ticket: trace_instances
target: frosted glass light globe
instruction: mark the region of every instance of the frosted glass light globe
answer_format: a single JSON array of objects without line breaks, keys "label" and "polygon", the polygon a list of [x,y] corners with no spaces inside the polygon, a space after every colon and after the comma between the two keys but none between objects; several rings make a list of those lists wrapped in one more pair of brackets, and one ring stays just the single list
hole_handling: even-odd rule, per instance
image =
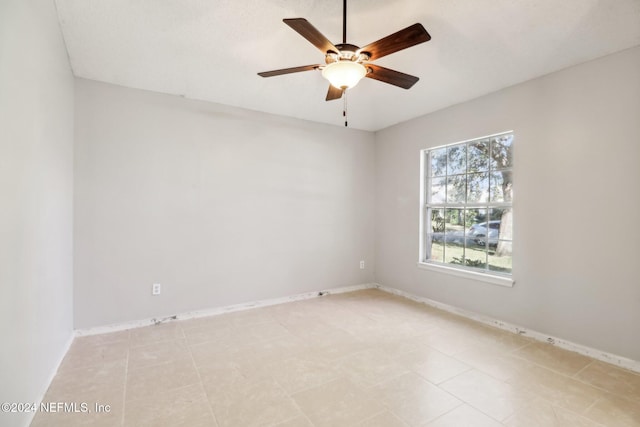
[{"label": "frosted glass light globe", "polygon": [[322,71],[322,76],[328,80],[332,86],[338,89],[348,89],[354,87],[367,73],[366,69],[362,64],[355,62],[344,60],[331,63],[324,67]]}]

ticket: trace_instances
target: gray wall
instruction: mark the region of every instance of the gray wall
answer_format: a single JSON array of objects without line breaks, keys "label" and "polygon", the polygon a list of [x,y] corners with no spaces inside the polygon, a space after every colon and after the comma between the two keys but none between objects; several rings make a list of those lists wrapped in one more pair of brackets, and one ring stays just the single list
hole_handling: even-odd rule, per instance
[{"label": "gray wall", "polygon": [[[0,2],[0,336],[2,340],[0,355],[0,402],[34,402],[42,397],[72,336],[72,222],[73,178],[73,79],[59,27],[53,1],[8,0]],[[30,418],[29,414],[0,413],[0,426],[25,426]]]},{"label": "gray wall", "polygon": [[[637,267],[640,260],[640,166],[640,48],[634,48],[506,89],[378,132],[376,138],[376,282],[572,341],[640,361],[640,284]],[[419,150],[507,130],[515,131],[514,213],[514,288],[506,288],[417,268],[419,207]]]},{"label": "gray wall", "polygon": [[[290,295],[311,291],[370,282],[373,278],[374,200],[374,134],[253,112],[245,110],[78,79],[76,83],[75,208],[75,327],[85,328]],[[162,283],[162,296],[150,296],[153,282]],[[358,269],[361,258],[368,264],[365,270]]]}]

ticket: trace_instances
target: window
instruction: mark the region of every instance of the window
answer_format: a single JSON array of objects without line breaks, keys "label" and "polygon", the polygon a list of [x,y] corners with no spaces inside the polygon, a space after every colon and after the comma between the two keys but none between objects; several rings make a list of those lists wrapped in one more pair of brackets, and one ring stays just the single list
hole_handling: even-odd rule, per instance
[{"label": "window", "polygon": [[513,213],[512,205],[513,185],[513,132],[508,132],[422,151],[420,264],[425,265],[450,267],[460,271],[478,272],[498,276],[510,276],[512,271]]}]

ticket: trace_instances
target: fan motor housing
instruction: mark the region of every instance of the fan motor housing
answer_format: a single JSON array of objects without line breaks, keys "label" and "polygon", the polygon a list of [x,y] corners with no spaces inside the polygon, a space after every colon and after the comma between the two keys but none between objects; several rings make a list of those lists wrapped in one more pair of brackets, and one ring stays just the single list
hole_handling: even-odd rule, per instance
[{"label": "fan motor housing", "polygon": [[355,45],[346,43],[336,44],[335,46],[340,52],[335,52],[331,50],[326,53],[325,60],[326,64],[333,63],[333,62],[346,60],[351,61],[360,62],[367,61],[370,57],[369,53],[365,52],[359,52],[359,47]]}]

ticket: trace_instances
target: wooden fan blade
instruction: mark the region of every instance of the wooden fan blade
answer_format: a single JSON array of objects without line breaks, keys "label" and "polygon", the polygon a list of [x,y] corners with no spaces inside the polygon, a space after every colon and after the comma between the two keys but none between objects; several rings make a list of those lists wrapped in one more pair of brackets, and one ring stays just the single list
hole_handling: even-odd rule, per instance
[{"label": "wooden fan blade", "polygon": [[372,71],[367,73],[365,77],[371,78],[406,89],[411,88],[420,78],[376,65],[371,64],[364,65]]},{"label": "wooden fan blade", "polygon": [[329,51],[339,53],[339,51],[330,41],[304,18],[293,18],[289,19],[283,19],[283,22],[301,35],[325,54]]},{"label": "wooden fan blade", "polygon": [[339,99],[341,98],[343,94],[343,90],[341,89],[336,88],[332,85],[330,83],[326,98],[326,101],[335,100],[335,99]]},{"label": "wooden fan blade", "polygon": [[367,52],[370,56],[370,60],[374,60],[390,54],[413,46],[430,40],[432,38],[420,23],[417,23],[397,32],[372,43],[360,49],[359,52]]},{"label": "wooden fan blade", "polygon": [[289,68],[257,73],[259,76],[266,77],[271,77],[280,75],[293,73],[313,70],[318,68],[320,65],[309,65],[305,66],[302,66]]}]

